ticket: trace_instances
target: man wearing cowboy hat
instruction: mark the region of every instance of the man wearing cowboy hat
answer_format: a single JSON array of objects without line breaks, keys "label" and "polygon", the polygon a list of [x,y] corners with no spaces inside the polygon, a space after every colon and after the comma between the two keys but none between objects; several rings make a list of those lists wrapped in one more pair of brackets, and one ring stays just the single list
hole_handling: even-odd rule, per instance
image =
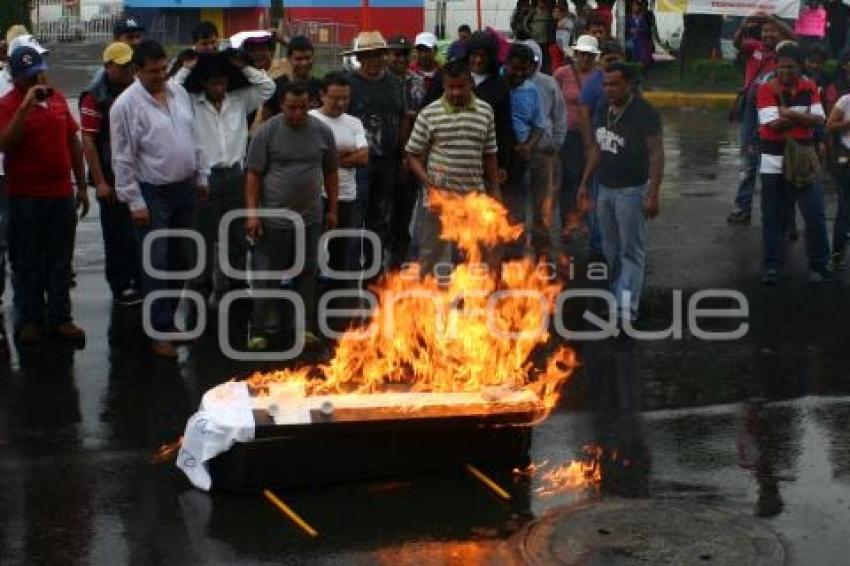
[{"label": "man wearing cowboy hat", "polygon": [[382,244],[382,258],[374,261],[371,257],[372,251],[368,245],[364,250],[367,266],[377,262],[397,265],[404,261],[407,249],[397,245],[398,236],[394,230],[407,230],[394,224],[393,206],[397,183],[397,176],[402,156],[401,141],[406,138],[407,123],[402,85],[392,73],[388,72],[385,56],[389,47],[379,31],[360,32],[355,41],[355,49],[343,54],[355,56],[360,65],[358,70],[350,74],[351,91],[350,114],[360,119],[364,126],[369,144],[369,165],[367,169],[358,171],[358,198],[366,229],[376,233]]}]

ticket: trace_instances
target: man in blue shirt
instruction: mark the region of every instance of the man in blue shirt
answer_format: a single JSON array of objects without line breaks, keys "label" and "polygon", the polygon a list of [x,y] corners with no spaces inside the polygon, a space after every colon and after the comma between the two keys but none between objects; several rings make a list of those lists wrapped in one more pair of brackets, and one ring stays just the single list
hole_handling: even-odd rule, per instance
[{"label": "man in blue shirt", "polygon": [[[551,129],[543,109],[543,102],[539,91],[529,79],[534,69],[533,53],[528,46],[520,44],[512,44],[505,65],[505,78],[511,90],[511,119],[516,141],[512,166],[502,187],[502,197],[512,222],[525,225],[526,200],[528,196],[528,169],[532,151],[541,143],[547,143],[548,133]],[[507,246],[505,259],[516,259],[524,255],[526,237],[524,231],[522,236],[512,245]]]},{"label": "man in blue shirt", "polygon": [[[582,87],[580,98],[580,126],[586,156],[590,150],[594,142],[591,135],[591,121],[599,106],[606,103],[603,86],[604,69],[611,64],[624,61],[624,53],[619,41],[610,39],[601,43],[598,67]],[[585,217],[589,236],[589,243],[591,260],[602,257],[602,239],[595,207],[598,190],[598,184],[594,179],[589,188],[590,209]]]}]

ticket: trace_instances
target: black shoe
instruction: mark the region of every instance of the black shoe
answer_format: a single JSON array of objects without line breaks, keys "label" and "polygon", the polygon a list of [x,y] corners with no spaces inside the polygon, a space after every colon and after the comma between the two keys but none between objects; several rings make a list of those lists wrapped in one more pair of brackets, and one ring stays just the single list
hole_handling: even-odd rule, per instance
[{"label": "black shoe", "polygon": [[831,267],[834,272],[842,272],[848,269],[847,263],[843,254],[839,253],[833,253],[831,261]]},{"label": "black shoe", "polygon": [[799,235],[797,231],[795,230],[790,230],[787,234],[786,236],[788,241],[791,242],[795,242],[799,240]]},{"label": "black shoe", "polygon": [[127,288],[113,295],[113,301],[116,306],[129,307],[138,305],[143,302],[143,297],[138,292],[131,288]]},{"label": "black shoe", "polygon": [[733,210],[727,218],[727,223],[734,224],[744,224],[749,225],[751,222],[751,213],[747,211],[741,210]]}]

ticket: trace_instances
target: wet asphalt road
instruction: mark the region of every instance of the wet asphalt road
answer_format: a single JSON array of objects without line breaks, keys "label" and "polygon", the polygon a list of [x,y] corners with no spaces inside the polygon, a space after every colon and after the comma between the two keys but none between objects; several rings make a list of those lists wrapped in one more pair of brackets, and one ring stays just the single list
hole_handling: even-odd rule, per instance
[{"label": "wet asphalt road", "polygon": [[[80,276],[73,296],[76,320],[89,331],[86,349],[74,352],[54,343],[29,353],[14,350],[0,377],[0,564],[448,564],[511,563],[517,560],[515,532],[548,510],[596,497],[592,492],[540,497],[527,485],[513,483],[506,470],[488,469],[515,497],[503,504],[461,471],[278,493],[321,532],[311,541],[260,497],[195,491],[171,465],[152,465],[150,455],[157,446],[178,436],[206,389],[252,368],[222,358],[211,331],[194,346],[182,348],[179,365],[158,362],[146,354],[137,311],[113,310],[101,271],[99,228],[94,215],[80,223],[76,263]],[[750,517],[780,535],[790,564],[846,565],[850,511],[850,351],[847,347],[850,279],[820,286],[807,283],[802,242],[789,246],[791,275],[776,289],[759,286],[760,227],[728,227],[725,222],[737,178],[736,135],[719,114],[681,111],[665,113],[667,164],[661,215],[651,226],[648,281],[643,310],[646,326],[657,328],[670,323],[674,292],[681,289],[686,299],[700,288],[739,289],[750,301],[749,333],[734,342],[705,342],[686,333],[682,340],[607,342],[578,345],[582,366],[568,384],[561,407],[534,431],[532,461],[563,461],[580,456],[582,446],[595,442],[620,456],[604,468],[601,496],[706,502]],[[292,466],[304,465],[293,455]]]}]

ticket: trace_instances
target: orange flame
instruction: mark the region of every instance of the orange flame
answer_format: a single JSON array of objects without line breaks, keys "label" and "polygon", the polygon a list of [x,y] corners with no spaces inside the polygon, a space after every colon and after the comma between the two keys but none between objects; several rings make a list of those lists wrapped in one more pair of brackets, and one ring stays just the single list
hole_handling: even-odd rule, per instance
[{"label": "orange flame", "polygon": [[572,460],[562,465],[551,465],[547,459],[539,464],[533,463],[523,469],[516,468],[512,471],[515,477],[526,477],[530,478],[539,477],[540,485],[534,490],[536,494],[546,497],[569,491],[574,491],[588,489],[598,491],[602,478],[602,459],[604,455],[604,449],[600,446],[593,444],[584,447],[585,459]]},{"label": "orange flame", "polygon": [[441,393],[481,392],[494,389],[531,391],[538,397],[543,415],[555,407],[562,387],[577,364],[574,351],[563,345],[556,347],[543,364],[535,364],[537,356],[544,353],[550,338],[547,324],[562,285],[529,259],[505,262],[498,274],[481,263],[485,249],[517,239],[523,228],[509,224],[505,208],[495,200],[480,193],[460,194],[430,190],[429,199],[432,208],[439,213],[442,223],[441,239],[455,241],[466,257],[445,280],[406,271],[388,273],[373,290],[378,304],[365,327],[349,329],[341,338],[331,359],[326,365],[253,374],[248,380],[249,387],[260,394],[268,393],[270,384],[303,383],[307,396],[346,393],[371,394],[393,391]]}]

